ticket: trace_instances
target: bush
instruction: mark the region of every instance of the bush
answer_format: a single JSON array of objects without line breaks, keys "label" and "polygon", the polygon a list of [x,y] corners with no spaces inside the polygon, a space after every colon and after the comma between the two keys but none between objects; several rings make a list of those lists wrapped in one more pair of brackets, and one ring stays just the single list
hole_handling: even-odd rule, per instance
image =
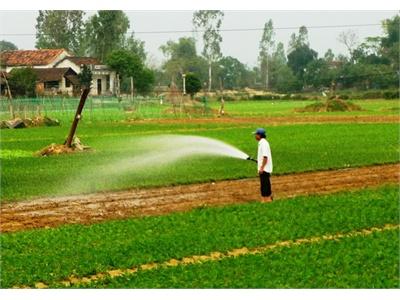
[{"label": "bush", "polygon": [[383,92],[383,98],[386,99],[399,99],[400,97],[400,95],[399,90],[394,90],[396,91],[387,91]]},{"label": "bush", "polygon": [[340,95],[338,96],[340,99],[347,100],[349,99],[349,96],[345,94]]},{"label": "bush", "polygon": [[88,66],[84,65],[80,74],[78,74],[79,84],[80,82],[80,87],[84,88],[88,88],[90,89],[92,82],[92,72]]},{"label": "bush", "polygon": [[[235,101],[240,100],[235,96],[227,94],[224,94],[223,97],[224,101]],[[220,101],[222,97],[223,96],[219,95],[215,98],[219,101]]]},{"label": "bush", "polygon": [[280,96],[276,95],[255,95],[250,99],[255,100],[273,100],[280,99]]},{"label": "bush", "polygon": [[361,95],[361,99],[378,99],[383,98],[383,93],[380,91],[368,91],[370,92],[366,92]]},{"label": "bush", "polygon": [[201,90],[202,86],[200,79],[194,74],[192,73],[190,73],[186,75],[186,79],[185,81],[187,94],[188,93],[192,99],[194,95]]},{"label": "bush", "polygon": [[17,96],[34,97],[36,96],[36,85],[37,77],[35,73],[32,68],[15,68],[10,71],[9,85],[13,96]]}]

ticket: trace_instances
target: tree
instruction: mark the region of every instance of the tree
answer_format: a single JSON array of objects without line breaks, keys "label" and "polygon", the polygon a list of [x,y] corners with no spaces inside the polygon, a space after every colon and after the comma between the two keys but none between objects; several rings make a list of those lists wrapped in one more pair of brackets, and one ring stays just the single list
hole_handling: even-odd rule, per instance
[{"label": "tree", "polygon": [[5,40],[1,40],[0,43],[0,51],[12,50],[16,50],[18,49],[16,45],[11,42]]},{"label": "tree", "polygon": [[279,42],[271,56],[270,71],[271,76],[270,77],[270,85],[272,88],[276,88],[278,80],[278,78],[282,78],[282,76],[280,76],[280,72],[281,74],[283,68],[286,67],[287,61],[286,57],[283,43]]},{"label": "tree", "polygon": [[135,54],[144,62],[145,62],[147,58],[147,54],[145,50],[145,42],[139,39],[135,38],[134,34],[132,33],[125,41],[123,47],[125,49]]},{"label": "tree", "polygon": [[133,77],[134,86],[135,90],[140,93],[147,93],[151,88],[154,83],[154,73],[149,69],[145,67],[143,62],[138,55],[124,49],[115,50],[108,55],[106,62],[110,67],[118,73],[121,79],[122,83],[122,89],[126,91],[130,88],[130,78]]},{"label": "tree", "polygon": [[348,52],[350,57],[352,57],[354,48],[357,46],[358,41],[358,37],[355,31],[350,29],[349,30],[341,32],[338,37],[338,41],[343,44],[344,44],[347,49]]},{"label": "tree", "polygon": [[321,58],[310,61],[306,67],[307,71],[304,76],[305,76],[305,81],[311,86],[315,88],[327,87],[331,86],[332,82],[337,76],[337,69],[331,68],[329,62],[326,60]]},{"label": "tree", "polygon": [[279,69],[279,72],[276,73],[275,82],[275,89],[279,92],[285,93],[298,91],[301,90],[302,86],[302,82],[298,80],[298,78],[294,75],[292,70],[286,65],[281,65]]},{"label": "tree", "polygon": [[297,46],[309,46],[308,30],[307,30],[306,26],[301,26],[299,29],[299,34],[297,40]]},{"label": "tree", "polygon": [[393,18],[384,20],[383,23],[383,28],[385,35],[381,39],[381,52],[383,56],[388,58],[395,71],[399,69],[400,45],[399,41],[400,33],[400,16],[396,14]]},{"label": "tree", "polygon": [[374,64],[390,64],[390,59],[387,57],[382,55],[381,41],[380,37],[367,37],[365,42],[361,43],[357,48],[353,50],[351,60],[353,63]]},{"label": "tree", "polygon": [[206,77],[205,72],[205,67],[206,68],[204,59],[203,59],[197,55],[196,47],[194,38],[189,37],[181,37],[177,42],[173,41],[168,41],[164,46],[163,44],[160,48],[164,55],[167,59],[164,63],[162,67],[167,77],[167,83],[176,82],[179,86],[181,81],[177,79],[184,73],[194,73],[198,75],[201,81]]},{"label": "tree", "polygon": [[82,89],[88,88],[90,89],[92,82],[92,73],[89,67],[85,65],[83,65],[83,67],[81,71],[78,75],[79,82]]},{"label": "tree", "polygon": [[32,68],[13,68],[10,73],[9,84],[11,91],[12,95],[17,96],[34,97],[36,94],[36,85],[37,77],[35,73]]},{"label": "tree", "polygon": [[274,36],[273,23],[271,19],[269,21],[265,23],[263,32],[259,47],[260,52],[259,53],[260,68],[262,72],[262,77],[264,78],[265,82],[265,89],[268,90],[269,88],[269,68],[270,68],[269,64],[271,52],[274,46]]},{"label": "tree", "polygon": [[[228,68],[225,71],[225,65],[226,63],[221,60],[219,64],[218,74],[220,79],[222,77],[223,81],[223,87],[229,89],[237,89],[249,87],[252,88],[263,88],[264,86],[261,82],[261,78],[259,66],[254,66],[251,68],[245,64],[236,59],[232,57],[232,63],[228,61],[228,66],[231,65],[231,68]],[[221,70],[222,72],[227,74],[225,80],[220,74]],[[233,71],[231,73],[230,69]]]},{"label": "tree", "polygon": [[237,59],[230,56],[222,58],[219,62],[218,77],[220,77],[223,82],[224,88],[231,89],[238,88],[242,88],[249,84],[246,77],[247,73],[246,66]]},{"label": "tree", "polygon": [[299,28],[299,32],[297,36],[294,32],[291,36],[288,47],[288,52],[289,54],[296,49],[302,47],[306,46],[309,47],[308,31],[306,27],[307,26],[302,26]]},{"label": "tree", "polygon": [[85,53],[84,44],[84,23],[83,18],[85,14],[83,11],[77,10],[66,10],[62,11],[54,10],[40,10],[37,18],[36,31],[36,48],[65,48],[77,55],[82,55]]},{"label": "tree", "polygon": [[335,56],[332,50],[333,49],[328,49],[324,55],[325,62],[326,61],[330,63],[334,61]]},{"label": "tree", "polygon": [[187,93],[193,98],[194,95],[201,90],[202,86],[200,79],[193,73],[187,73],[186,76],[185,84]]},{"label": "tree", "polygon": [[212,67],[213,63],[219,60],[221,56],[220,44],[222,41],[222,37],[219,32],[224,14],[222,11],[216,10],[200,10],[193,13],[193,24],[196,29],[203,29],[203,43],[204,45],[202,54],[206,58],[208,65],[208,90],[210,93],[212,86]]},{"label": "tree", "polygon": [[86,28],[86,38],[88,42],[88,48],[89,54],[100,59],[103,62],[112,51],[123,48],[125,40],[125,36],[129,27],[129,19],[123,11],[114,10],[110,11],[99,11],[89,19]]},{"label": "tree", "polygon": [[288,55],[288,65],[292,70],[295,75],[301,80],[304,80],[304,74],[307,70],[306,68],[309,63],[317,58],[318,55],[317,52],[312,49],[308,46],[307,45],[303,45],[296,48]]},{"label": "tree", "polygon": [[[152,91],[154,85],[155,79],[155,75],[153,70],[144,66],[141,70],[137,70],[137,72],[133,75],[134,87],[135,91],[139,93],[140,94],[146,94]],[[127,89],[128,85],[130,89],[130,80],[127,78],[125,78],[122,84],[123,90],[127,91]]]},{"label": "tree", "polygon": [[285,53],[284,44],[281,42],[279,42],[276,47],[274,53],[273,51],[272,57],[273,61],[280,64],[286,64],[287,60]]}]

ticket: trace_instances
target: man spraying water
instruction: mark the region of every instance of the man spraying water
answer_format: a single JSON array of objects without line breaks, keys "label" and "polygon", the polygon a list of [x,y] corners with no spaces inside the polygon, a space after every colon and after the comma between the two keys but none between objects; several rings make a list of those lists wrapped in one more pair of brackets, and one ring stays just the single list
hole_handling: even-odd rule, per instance
[{"label": "man spraying water", "polygon": [[262,199],[261,202],[271,202],[273,198],[272,199],[272,194],[270,178],[273,168],[272,160],[271,151],[269,143],[266,139],[266,131],[262,128],[258,128],[253,134],[255,135],[255,139],[259,142],[258,143],[257,166],[260,179],[260,187]]}]

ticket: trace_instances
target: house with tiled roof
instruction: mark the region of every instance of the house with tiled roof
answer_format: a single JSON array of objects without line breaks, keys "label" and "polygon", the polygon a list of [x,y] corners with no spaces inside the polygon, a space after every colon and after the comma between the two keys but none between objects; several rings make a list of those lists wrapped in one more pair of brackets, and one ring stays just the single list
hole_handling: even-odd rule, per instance
[{"label": "house with tiled roof", "polygon": [[58,62],[68,56],[72,56],[64,49],[41,49],[37,50],[15,50],[3,51],[1,52],[0,61],[1,68],[7,72],[10,72],[14,68],[22,67],[43,68],[52,68]]},{"label": "house with tiled roof", "polygon": [[79,80],[76,72],[71,68],[33,68],[37,78],[36,89],[36,93],[39,95],[51,95],[64,94],[73,95],[79,93]]},{"label": "house with tiled roof", "polygon": [[97,58],[89,57],[84,57],[68,56],[63,58],[63,59],[56,63],[55,67],[64,67],[72,68],[75,72],[80,73],[83,66],[87,66],[91,69],[92,73],[92,82],[91,95],[112,95],[116,94],[117,80],[117,76],[115,71],[111,70],[108,66],[101,63]]},{"label": "house with tiled roof", "polygon": [[65,49],[38,49],[36,50],[20,50],[4,51],[0,53],[0,66],[1,70],[8,73],[14,68],[29,67],[33,68],[38,74],[39,85],[38,89],[41,93],[48,94],[72,94],[74,90],[74,86],[78,85],[76,75],[80,73],[84,64],[91,69],[93,77],[90,95],[114,95],[116,92],[116,72],[112,70],[107,66],[101,63],[98,59],[90,57],[78,57],[74,56]]}]

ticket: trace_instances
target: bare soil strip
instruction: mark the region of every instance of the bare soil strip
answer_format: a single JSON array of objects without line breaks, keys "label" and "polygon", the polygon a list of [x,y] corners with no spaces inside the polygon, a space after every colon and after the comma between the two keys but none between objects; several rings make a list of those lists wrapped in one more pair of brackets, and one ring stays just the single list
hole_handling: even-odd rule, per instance
[{"label": "bare soil strip", "polygon": [[126,121],[129,123],[146,123],[169,124],[206,124],[210,123],[243,124],[267,124],[271,126],[276,125],[303,124],[339,123],[400,123],[400,116],[393,114],[395,115],[361,115],[357,116],[353,115],[320,115],[304,116],[300,115],[286,116],[273,116],[269,117],[251,116],[247,117],[239,116],[229,116],[209,118],[194,118],[162,119],[154,119],[138,120]]},{"label": "bare soil strip", "polygon": [[[212,206],[219,206],[228,204],[243,203],[259,199],[259,184],[258,179],[245,179],[241,180],[235,180],[157,188],[139,189],[52,198],[46,198],[2,204],[0,212],[0,232],[12,232],[29,229],[58,226],[72,223],[89,224],[112,219],[121,219],[130,217],[167,214],[173,212],[190,210],[197,207]],[[272,177],[274,199],[288,198],[300,195],[331,193],[346,190],[351,190],[399,182],[400,163],[374,166],[327,171],[310,172],[277,176]]]},{"label": "bare soil strip", "polygon": [[[156,262],[148,263],[125,269],[114,269],[84,277],[77,277],[73,275],[57,283],[66,287],[70,286],[83,285],[103,280],[109,278],[119,277],[137,273],[140,269],[140,271],[152,270],[160,268],[167,268],[195,264],[199,264],[212,261],[219,261],[223,259],[232,258],[247,255],[255,255],[265,253],[277,248],[288,247],[288,248],[301,245],[308,244],[320,243],[324,241],[330,241],[334,240],[338,241],[347,238],[362,236],[366,236],[378,232],[389,230],[398,230],[400,225],[396,224],[387,224],[381,227],[375,227],[364,229],[351,231],[346,233],[337,233],[329,235],[318,236],[307,238],[303,238],[295,240],[291,240],[281,241],[270,244],[260,246],[250,249],[246,247],[234,249],[224,252],[215,251],[204,255],[195,255],[178,259],[171,259],[167,261],[158,263]],[[41,282],[37,282],[35,285],[36,288],[48,288],[48,284]],[[14,288],[30,288],[27,286],[21,287],[17,286]]]}]

